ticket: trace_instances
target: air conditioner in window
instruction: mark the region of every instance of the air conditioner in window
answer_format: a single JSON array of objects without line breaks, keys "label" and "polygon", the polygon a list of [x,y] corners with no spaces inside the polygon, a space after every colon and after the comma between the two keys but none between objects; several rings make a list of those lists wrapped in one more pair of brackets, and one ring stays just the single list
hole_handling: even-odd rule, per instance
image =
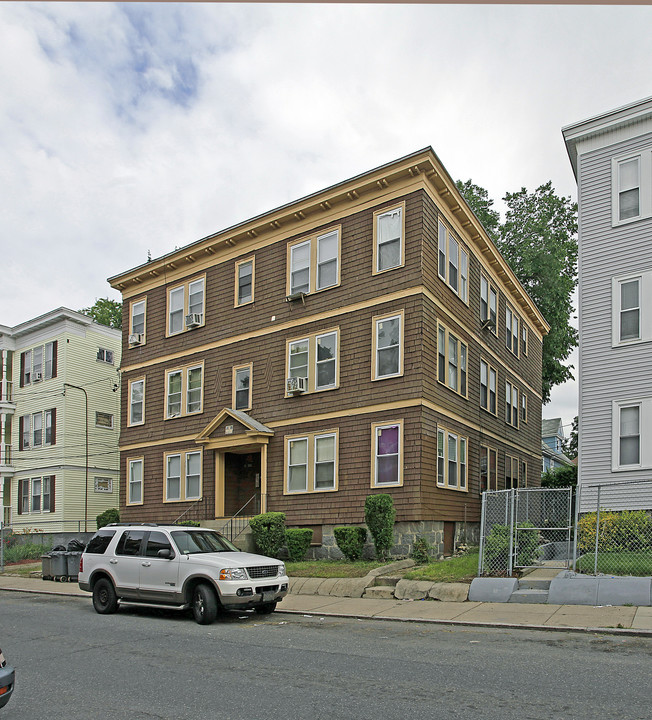
[{"label": "air conditioner in window", "polygon": [[40,372],[34,372],[33,375],[33,380],[34,382],[42,380],[42,373]]},{"label": "air conditioner in window", "polygon": [[142,344],[143,342],[143,334],[139,333],[134,333],[136,334],[130,334],[129,337],[129,345],[132,346],[137,346]]},{"label": "air conditioner in window", "polygon": [[185,316],[185,326],[188,328],[192,328],[197,327],[201,325],[202,319],[202,315],[199,313],[192,313]]},{"label": "air conditioner in window", "polygon": [[306,393],[308,386],[308,378],[302,377],[291,377],[286,379],[286,392],[289,394],[297,394]]}]

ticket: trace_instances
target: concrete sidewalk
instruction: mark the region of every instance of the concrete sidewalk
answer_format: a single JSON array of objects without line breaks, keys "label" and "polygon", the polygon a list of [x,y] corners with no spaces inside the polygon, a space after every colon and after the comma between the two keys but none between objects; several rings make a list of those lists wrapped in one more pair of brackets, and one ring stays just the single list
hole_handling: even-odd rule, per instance
[{"label": "concrete sidewalk", "polygon": [[[407,600],[303,594],[291,592],[278,606],[277,612],[311,615],[363,618],[400,621],[429,622],[452,625],[553,630],[570,630],[643,636],[652,638],[652,607],[532,604],[478,602],[453,602],[429,600]],[[79,589],[77,583],[64,583],[7,575],[0,575],[0,591],[24,592],[55,596],[73,596],[90,598],[90,594]]]}]

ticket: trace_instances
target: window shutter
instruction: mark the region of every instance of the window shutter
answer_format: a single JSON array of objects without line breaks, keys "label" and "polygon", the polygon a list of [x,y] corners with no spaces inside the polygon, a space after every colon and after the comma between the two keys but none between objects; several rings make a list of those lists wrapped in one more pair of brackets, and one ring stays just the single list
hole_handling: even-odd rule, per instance
[{"label": "window shutter", "polygon": [[20,376],[19,385],[21,388],[24,387],[24,381],[25,359],[25,353],[23,352],[20,356]]},{"label": "window shutter", "polygon": [[[56,442],[56,408],[52,408],[51,413],[51,445],[54,445]],[[54,475],[53,478],[54,480]]]},{"label": "window shutter", "polygon": [[[23,437],[24,421],[24,417],[20,415],[19,420],[19,450],[23,451]],[[21,384],[22,382],[22,373],[21,375]]]},{"label": "window shutter", "polygon": [[57,377],[57,357],[58,341],[56,340],[52,342],[53,348],[52,371],[52,376],[53,378]]},{"label": "window shutter", "polygon": [[18,515],[22,514],[22,490],[23,480],[19,478],[18,483]]},{"label": "window shutter", "polygon": [[[55,511],[55,477],[53,474],[50,478],[50,505],[49,509],[51,513]],[[53,423],[54,428],[54,422]]]}]

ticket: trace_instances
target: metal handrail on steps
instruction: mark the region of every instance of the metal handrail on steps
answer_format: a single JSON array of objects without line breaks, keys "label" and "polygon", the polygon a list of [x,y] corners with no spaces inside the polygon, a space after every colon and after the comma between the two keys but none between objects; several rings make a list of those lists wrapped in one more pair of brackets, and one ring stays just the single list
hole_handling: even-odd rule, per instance
[{"label": "metal handrail on steps", "polygon": [[[249,520],[251,516],[257,514],[260,508],[260,495],[255,494],[236,512],[222,528],[221,531],[232,543],[249,525]],[[243,515],[246,509],[248,509],[247,516]]]}]

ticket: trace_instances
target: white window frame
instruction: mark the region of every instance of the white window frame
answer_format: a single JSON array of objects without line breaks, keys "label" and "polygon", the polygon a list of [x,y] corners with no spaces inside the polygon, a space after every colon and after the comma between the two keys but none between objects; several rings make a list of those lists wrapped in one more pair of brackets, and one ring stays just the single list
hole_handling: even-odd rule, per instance
[{"label": "white window frame", "polygon": [[[233,367],[232,376],[232,405],[234,409],[245,412],[251,409],[252,405],[252,391],[253,363]],[[238,405],[239,392],[241,394],[246,391],[247,395],[247,402],[243,405]],[[239,388],[239,376],[246,375],[247,379],[247,388]]]},{"label": "white window frame", "polygon": [[[640,151],[619,156],[612,159],[612,173],[611,177],[612,197],[612,226],[616,227],[628,224],[652,216],[652,149],[647,148]],[[638,214],[625,218],[620,218],[620,193],[638,187]],[[631,188],[621,188],[621,166],[632,161],[638,161],[638,185],[634,184]]]},{"label": "white window frame", "polygon": [[[254,302],[255,278],[255,257],[252,256],[235,263],[235,288],[234,307],[239,307],[250,304]],[[243,286],[246,287],[246,284],[242,284],[241,270],[247,266],[251,266],[251,272],[247,275],[251,278],[250,285],[251,286],[249,299],[241,299],[241,291]]]},{"label": "white window frame", "polygon": [[[145,422],[145,392],[146,378],[140,377],[129,381],[129,397],[128,420],[128,427],[143,425]],[[134,409],[140,404],[141,420],[134,420]],[[140,384],[142,387],[142,394],[140,399],[134,399],[135,390]]]},{"label": "white window frame", "polygon": [[[292,436],[286,436],[285,440],[284,479],[284,495],[290,495],[321,493],[338,491],[338,482],[339,430],[328,430],[323,431]],[[332,464],[333,472],[333,481],[331,485],[323,487],[317,487],[317,479],[318,465]],[[290,483],[291,474],[293,468],[304,468],[305,482],[300,488],[290,489]],[[333,460],[318,460],[318,448],[321,442],[332,440]],[[305,462],[300,462],[291,463],[293,446],[300,443],[305,449]]]},{"label": "white window frame", "polygon": [[113,477],[100,477],[96,476],[94,479],[94,492],[104,494],[113,494]]},{"label": "white window frame", "polygon": [[31,425],[32,433],[32,447],[34,448],[43,446],[44,435],[43,418],[42,412],[32,413],[32,421]]},{"label": "white window frame", "polygon": [[[202,496],[203,459],[201,450],[189,450],[164,453],[164,496],[163,501],[166,503],[185,502],[199,500]],[[189,479],[197,476],[199,480],[197,493],[191,493],[189,487]],[[199,472],[190,474],[190,462],[199,459]],[[172,494],[170,485],[171,481],[178,481],[178,494]],[[170,470],[172,462],[176,462],[178,474],[171,475]]]},{"label": "white window frame", "polygon": [[[339,328],[333,328],[298,338],[294,338],[287,341],[286,350],[286,378],[295,377],[307,377],[307,393],[321,392],[338,389],[340,381],[339,373],[340,369],[339,357],[340,351]],[[327,360],[319,360],[319,341],[333,335],[335,344],[335,357]],[[334,363],[334,381],[325,385],[318,385],[318,366],[327,362]],[[306,345],[306,365],[293,366],[293,358],[297,356],[292,352],[293,346]],[[286,387],[285,397],[291,396]],[[305,375],[301,374],[302,370],[305,366]]]},{"label": "white window frame", "polygon": [[[145,344],[146,330],[146,298],[142,298],[140,299],[131,301],[130,305],[129,328],[129,335],[135,334],[139,334],[142,336],[142,340],[141,344]],[[142,317],[142,322],[137,319]]]},{"label": "white window frame", "polygon": [[[520,487],[519,478],[519,470],[520,462],[518,457],[505,454],[505,489],[514,489]],[[510,477],[510,482],[508,485],[507,478]],[[509,476],[508,473],[508,467],[509,469]]]},{"label": "white window frame", "polygon": [[[404,459],[403,420],[380,423],[372,423],[372,470],[371,487],[376,488],[395,487],[402,486],[404,481],[403,475],[404,471]],[[392,482],[379,482],[379,465],[380,459],[386,457],[396,457],[397,467],[396,479]],[[383,430],[395,429],[397,429],[398,445],[398,452],[379,454],[379,441]]]},{"label": "white window frame", "polygon": [[[438,323],[437,336],[437,381],[462,397],[468,398],[468,345],[459,338],[457,333],[452,333],[443,323]],[[452,382],[451,367],[455,373],[455,382]]]},{"label": "white window frame", "polygon": [[[126,505],[142,505],[144,501],[144,458],[127,458],[126,501]],[[137,488],[140,499],[132,500],[133,492]]]},{"label": "white window frame", "polygon": [[[388,315],[373,317],[373,324],[372,351],[372,381],[383,380],[403,376],[404,320],[404,311],[400,312]],[[399,336],[398,343],[380,346],[379,341],[380,324],[397,320],[399,327]],[[391,372],[380,374],[380,363],[379,361],[380,353],[388,351],[396,347],[398,351],[398,356],[395,370]]]},{"label": "white window frame", "polygon": [[[481,359],[480,364],[480,384],[481,388],[480,397],[480,407],[496,417],[497,414],[497,379],[498,375],[496,369],[486,361]],[[486,388],[486,404],[483,404],[482,388]]]},{"label": "white window frame", "polygon": [[[168,289],[167,294],[167,312],[166,337],[174,336],[193,329],[186,325],[185,319],[187,315],[196,313],[201,316],[200,326],[205,326],[206,290],[206,276],[201,276],[177,285]],[[181,312],[181,320],[180,327],[173,329],[172,322],[173,316]],[[192,304],[192,297],[201,294],[201,301],[200,306]],[[173,309],[172,304],[172,296],[181,297],[181,307],[178,307],[180,301],[176,301]],[[201,287],[201,293],[195,289]]]},{"label": "white window frame", "polygon": [[[612,278],[612,347],[619,347],[648,342],[652,342],[652,271],[617,276]],[[639,338],[620,340],[622,307],[621,296],[621,289],[623,284],[639,280]]]},{"label": "white window frame", "polygon": [[114,365],[114,351],[106,348],[99,347],[97,354],[97,362],[103,362],[110,365]]},{"label": "white window frame", "polygon": [[[391,271],[404,266],[405,262],[405,203],[401,203],[395,206],[376,211],[373,215],[373,275]],[[397,214],[400,216],[400,234],[398,238],[394,238],[381,242],[381,238],[380,225],[384,217],[392,216]],[[399,247],[399,260],[397,264],[381,267],[381,246],[398,241]]]},{"label": "white window frame", "polygon": [[[333,226],[310,236],[302,238],[289,244],[287,254],[287,274],[286,285],[287,295],[291,296],[301,292],[308,294],[325,291],[340,285],[341,230],[341,226]],[[322,280],[320,271],[325,265],[335,263],[335,281],[327,284]],[[322,256],[324,244],[332,239],[334,236],[336,240],[336,252],[335,257],[330,256],[325,258]],[[294,282],[294,275],[301,272],[307,275],[307,282],[299,284]],[[298,264],[297,255],[302,249],[307,255],[307,259]]]},{"label": "white window frame", "polygon": [[520,412],[519,397],[519,392],[517,387],[509,381],[506,381],[505,386],[505,401],[506,405],[505,422],[516,429],[519,427],[519,416]]},{"label": "white window frame", "polygon": [[[616,400],[612,402],[612,472],[623,472],[652,469],[652,443],[646,441],[652,435],[652,396],[648,397],[640,397],[624,400]],[[621,410],[634,407],[639,409],[638,419],[639,425],[639,463],[624,465],[620,464],[620,430]]]},{"label": "white window frame", "polygon": [[469,254],[460,240],[440,218],[438,224],[438,275],[447,285],[464,303],[468,304],[469,258]]},{"label": "white window frame", "polygon": [[512,308],[508,305],[506,305],[505,321],[506,333],[506,347],[511,353],[517,357],[519,357],[519,345],[520,341],[519,336],[519,332],[520,318]]},{"label": "white window frame", "polygon": [[[436,480],[438,487],[459,492],[468,492],[468,438],[464,436],[438,426],[436,445],[437,456],[436,467]],[[451,452],[454,447],[455,453]],[[454,482],[452,479],[454,474]]]},{"label": "white window frame", "polygon": [[[498,455],[495,449],[481,444],[480,449],[480,491],[483,491],[482,475],[483,473],[483,461],[486,461],[486,486],[485,490],[498,490],[498,476],[497,461]],[[493,470],[493,484],[492,481],[492,468],[491,464],[492,456],[494,461]]]},{"label": "white window frame", "polygon": [[[165,375],[165,419],[173,419],[186,416],[199,414],[203,413],[204,362],[200,363],[166,370]],[[180,376],[180,390],[172,395],[180,395],[179,402],[179,413],[171,412],[170,399],[171,395],[170,390],[170,381],[173,376]],[[190,388],[190,382],[191,374],[195,371],[200,371],[200,384],[199,388]],[[199,406],[195,409],[190,410],[191,400],[190,396],[193,391],[199,395]],[[198,401],[191,401],[195,403]]]}]

